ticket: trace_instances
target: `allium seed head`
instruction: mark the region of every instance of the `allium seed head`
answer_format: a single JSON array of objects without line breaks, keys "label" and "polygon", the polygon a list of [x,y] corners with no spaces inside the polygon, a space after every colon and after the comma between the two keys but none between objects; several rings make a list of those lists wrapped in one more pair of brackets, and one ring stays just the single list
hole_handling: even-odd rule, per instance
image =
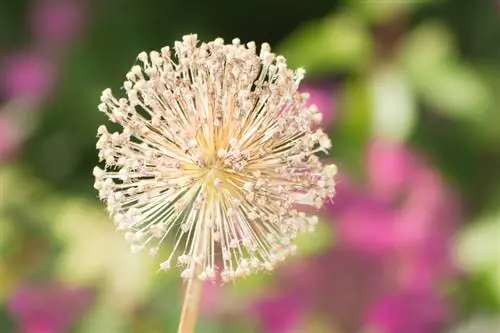
[{"label": "allium seed head", "polygon": [[99,126],[97,146],[100,161],[105,162],[105,168],[94,168],[95,186],[101,199],[105,201],[118,230],[123,230],[134,252],[148,248],[154,256],[168,235],[173,235],[173,251],[159,267],[167,271],[174,264],[182,267],[181,277],[214,280],[219,274],[223,281],[230,281],[260,269],[271,270],[297,249],[292,241],[298,233],[312,231],[318,220],[296,210],[301,204],[320,208],[325,199],[334,197],[335,165],[324,166],[314,154],[329,149],[331,145],[327,135],[316,127],[318,109],[306,106],[307,94],[298,93],[298,85],[305,71],[288,69],[284,57],[275,55],[268,44],[263,44],[257,54],[255,43],[241,44],[239,38],[227,45],[219,38],[211,42],[198,44],[197,35],[188,35],[174,45],[175,56],[167,46],[159,52],[139,53],[139,64],[132,67],[123,86],[127,97],[117,99],[108,88],[103,91],[98,109],[123,128],[121,132],[109,133],[105,126]]}]

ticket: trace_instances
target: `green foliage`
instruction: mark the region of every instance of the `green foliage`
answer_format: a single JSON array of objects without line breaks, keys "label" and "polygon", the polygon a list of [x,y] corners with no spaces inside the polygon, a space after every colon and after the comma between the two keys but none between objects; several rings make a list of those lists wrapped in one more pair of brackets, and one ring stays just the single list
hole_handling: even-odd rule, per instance
[{"label": "green foliage", "polygon": [[354,71],[359,70],[367,66],[372,47],[367,28],[356,14],[350,11],[346,11],[333,16],[329,16],[321,20],[307,23],[302,26],[281,43],[280,53],[284,54],[287,58],[289,64],[293,67],[304,67],[310,75],[318,75],[323,76],[338,71]]},{"label": "green foliage", "polygon": [[500,247],[498,241],[500,238],[500,212],[496,212],[482,218],[481,219],[462,231],[457,243],[457,257],[462,267],[473,273],[479,274],[486,277],[489,282],[492,294],[491,296],[496,300],[496,304],[500,304]]},{"label": "green foliage", "polygon": [[437,111],[453,117],[465,117],[472,120],[481,118],[488,109],[492,107],[492,93],[478,72],[459,58],[450,32],[441,23],[427,22],[413,31],[408,37],[403,47],[403,63],[416,90],[421,94],[424,101],[428,103]]},{"label": "green foliage", "polygon": [[360,78],[353,78],[346,81],[343,86],[343,98],[338,102],[339,108],[346,111],[338,115],[338,121],[332,134],[333,150],[333,154],[340,160],[351,166],[353,174],[360,174],[363,169],[363,148],[368,142],[371,136],[370,99],[370,93],[368,84],[366,79]]}]

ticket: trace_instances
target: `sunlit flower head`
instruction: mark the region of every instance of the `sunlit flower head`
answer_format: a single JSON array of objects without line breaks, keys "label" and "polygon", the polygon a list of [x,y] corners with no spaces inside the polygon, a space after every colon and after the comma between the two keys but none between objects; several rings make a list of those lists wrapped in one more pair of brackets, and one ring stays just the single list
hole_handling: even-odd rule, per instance
[{"label": "sunlit flower head", "polygon": [[322,165],[315,153],[328,150],[331,144],[327,135],[315,126],[322,118],[316,107],[306,107],[307,94],[301,94],[297,89],[305,71],[288,69],[284,57],[273,54],[268,44],[262,44],[259,54],[253,41],[243,46],[237,38],[227,45],[219,38],[211,42],[198,44],[197,35],[189,35],[175,43],[174,52],[167,46],[159,52],[139,53],[138,63],[127,74],[123,87],[127,97],[115,98],[109,89],[104,90],[99,109],[124,129],[120,132],[109,133],[105,126],[99,127],[97,145],[100,160],[105,162],[105,169],[94,168],[95,185],[101,199],[105,201],[118,229],[123,230],[133,252],[147,248],[155,256],[169,234],[174,239],[172,252],[160,266],[164,271],[175,265],[182,266],[181,277],[214,280],[219,274],[223,281],[229,281],[261,269],[271,270],[296,250],[293,240],[299,232],[313,232],[317,219],[297,210],[302,204],[320,208],[325,200],[334,196],[335,165]]}]

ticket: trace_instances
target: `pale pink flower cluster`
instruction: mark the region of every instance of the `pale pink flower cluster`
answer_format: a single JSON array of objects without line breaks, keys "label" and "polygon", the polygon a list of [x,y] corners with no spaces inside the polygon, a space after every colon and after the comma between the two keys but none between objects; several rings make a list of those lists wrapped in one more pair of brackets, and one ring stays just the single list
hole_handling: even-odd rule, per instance
[{"label": "pale pink flower cluster", "polygon": [[183,267],[181,277],[214,280],[219,274],[225,282],[261,269],[271,270],[296,250],[293,240],[299,232],[313,232],[317,219],[297,210],[297,203],[320,208],[325,200],[334,196],[335,165],[322,165],[315,153],[328,150],[331,145],[329,138],[321,129],[315,129],[322,118],[316,107],[306,107],[307,95],[297,90],[305,71],[288,69],[285,58],[272,53],[268,44],[263,44],[258,53],[255,43],[241,44],[239,38],[226,45],[222,39],[199,44],[196,35],[188,35],[172,49],[165,47],[159,52],[139,53],[139,63],[131,68],[123,85],[127,97],[116,98],[108,88],[103,92],[99,109],[124,128],[121,132],[109,133],[104,125],[99,128],[97,145],[100,160],[106,163],[105,170],[98,167],[94,169],[95,185],[101,199],[105,200],[118,229],[124,231],[133,251],[139,251],[147,247],[152,255],[156,255],[168,235],[176,234],[171,254],[160,266],[165,270],[176,264]]}]

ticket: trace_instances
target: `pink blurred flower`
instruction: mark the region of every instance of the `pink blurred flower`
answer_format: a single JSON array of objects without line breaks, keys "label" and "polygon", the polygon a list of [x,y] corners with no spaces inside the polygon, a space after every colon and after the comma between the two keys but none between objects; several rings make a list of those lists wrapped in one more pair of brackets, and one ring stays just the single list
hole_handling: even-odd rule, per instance
[{"label": "pink blurred flower", "polygon": [[432,285],[438,279],[450,273],[452,265],[448,251],[458,218],[458,208],[454,195],[445,185],[437,173],[413,153],[404,147],[393,143],[376,141],[367,150],[367,163],[368,186],[364,189],[345,179],[340,182],[336,204],[329,209],[331,216],[335,218],[338,238],[340,243],[353,247],[371,254],[383,255],[386,260],[390,258],[398,268],[402,283],[411,285],[417,282],[427,285]]},{"label": "pink blurred flower", "polygon": [[445,277],[449,277],[455,273],[450,251],[451,241],[455,231],[459,217],[458,203],[453,192],[446,188],[437,173],[430,169],[422,169],[414,174],[411,186],[412,190],[407,195],[407,199],[397,211],[397,223],[395,231],[398,251],[402,263],[406,264],[401,282],[409,286],[414,285],[429,286]]},{"label": "pink blurred flower", "polygon": [[333,88],[329,87],[320,85],[314,85],[302,84],[300,89],[302,92],[306,92],[310,94],[310,97],[308,101],[307,106],[315,104],[323,117],[321,124],[322,128],[327,128],[331,125],[334,120],[335,109]]},{"label": "pink blurred flower", "polygon": [[395,213],[380,199],[362,191],[356,189],[349,184],[347,180],[338,183],[337,189],[338,197],[334,210],[335,216],[337,222],[335,228],[338,239],[340,243],[357,248],[368,254],[373,254],[382,255],[394,251],[396,235],[395,234]]},{"label": "pink blurred flower", "polygon": [[6,100],[15,99],[20,99],[29,100],[36,103],[43,99],[52,89],[54,82],[54,69],[51,63],[42,57],[35,53],[27,52],[19,52],[11,55],[0,64],[0,92]]},{"label": "pink blurred flower", "polygon": [[253,311],[257,314],[260,319],[263,332],[270,333],[288,333],[297,331],[303,317],[303,305],[298,297],[288,294],[283,294],[279,295],[275,295],[260,299],[253,304]]},{"label": "pink blurred flower", "polygon": [[315,257],[304,259],[292,266],[283,267],[280,272],[279,285],[276,287],[284,293],[287,292],[298,297],[302,300],[303,317],[311,310],[317,310],[323,315],[325,320],[335,324],[343,332],[357,332],[361,327],[363,316],[368,307],[370,301],[390,291],[394,281],[393,277],[389,275],[383,262],[374,256],[340,244],[326,252],[319,254]]},{"label": "pink blurred flower", "polygon": [[416,162],[414,156],[402,145],[386,141],[379,140],[371,143],[367,151],[366,162],[367,167],[366,170],[369,184],[371,188],[371,192],[380,198],[390,199],[396,197],[400,191],[409,185],[416,168]]},{"label": "pink blurred flower", "polygon": [[425,333],[436,332],[444,323],[448,315],[448,310],[446,304],[442,298],[438,297],[435,293],[427,291],[407,291],[389,294],[383,297],[374,302],[367,313],[365,320],[365,324],[375,332],[386,333]]},{"label": "pink blurred flower", "polygon": [[[297,295],[306,300],[307,308],[318,309],[328,318],[332,318],[342,331],[351,332],[359,331],[363,326],[363,319],[368,312],[369,323],[385,323],[385,318],[392,314],[396,324],[407,317],[427,323],[440,323],[446,320],[443,301],[434,291],[443,280],[452,276],[454,268],[450,255],[450,241],[458,222],[458,205],[453,192],[447,188],[441,176],[416,153],[404,146],[392,142],[374,141],[366,150],[366,181],[364,185],[354,182],[343,172],[337,180],[337,195],[332,206],[325,208],[325,215],[334,221],[336,244],[332,250],[282,270],[279,287],[282,291]],[[409,302],[414,299],[416,308],[408,307],[397,310],[402,298]],[[435,310],[435,318],[420,310],[426,305]],[[414,332],[430,333],[427,326]],[[387,332],[413,332],[404,329]]]},{"label": "pink blurred flower", "polygon": [[24,333],[59,333],[66,332],[70,327],[90,304],[91,298],[89,291],[77,288],[52,284],[37,284],[35,285],[26,285],[19,288],[9,301],[8,306],[9,310],[19,327],[19,332]]},{"label": "pink blurred flower", "polygon": [[31,26],[32,33],[36,40],[49,47],[58,49],[67,45],[73,39],[81,35],[83,30],[85,9],[85,1],[81,0],[38,0],[32,10],[31,16],[29,21]]},{"label": "pink blurred flower", "polygon": [[202,296],[203,302],[200,303],[200,312],[206,315],[213,316],[218,315],[221,308],[221,303],[223,299],[223,291],[220,285],[213,283],[204,283],[202,291]]}]

